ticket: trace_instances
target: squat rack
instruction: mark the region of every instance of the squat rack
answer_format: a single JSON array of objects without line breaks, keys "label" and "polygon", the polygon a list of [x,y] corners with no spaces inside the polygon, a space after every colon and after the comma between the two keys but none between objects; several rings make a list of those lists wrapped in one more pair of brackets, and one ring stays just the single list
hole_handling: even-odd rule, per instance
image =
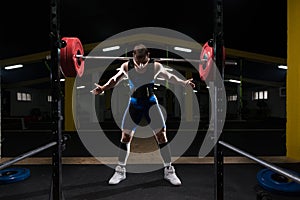
[{"label": "squat rack", "polygon": [[[63,200],[64,198],[62,188],[62,152],[65,147],[64,143],[67,138],[62,136],[62,103],[60,79],[60,63],[59,59],[60,55],[60,50],[63,46],[60,35],[60,10],[61,0],[50,0],[50,35],[51,57],[51,70],[50,75],[51,79],[52,99],[53,97],[52,106],[52,115],[53,123],[52,130],[54,141],[27,153],[21,155],[10,161],[0,164],[0,170],[12,164],[51,147],[55,148],[52,155],[52,163],[53,169],[51,187],[50,200]],[[214,148],[214,165],[215,185],[214,200],[224,200],[224,163],[223,148],[225,147],[250,159],[274,171],[299,183],[300,183],[300,178],[294,174],[292,174],[286,170],[256,157],[221,140],[215,137],[216,141]],[[223,49],[224,45],[223,34],[223,0],[214,0],[214,45],[215,62],[223,78],[224,76],[224,68]],[[214,119],[218,119],[217,103],[213,101],[214,107],[214,111],[211,113],[214,115]],[[214,130],[218,131],[218,123],[214,121]],[[214,101],[218,100],[217,92],[215,92],[216,98],[213,98]],[[217,136],[216,131],[214,136]]]},{"label": "squat rack", "polygon": [[0,164],[0,170],[5,168],[9,166],[26,158],[53,147],[52,160],[52,170],[51,191],[49,196],[49,200],[63,200],[64,198],[62,190],[62,152],[65,148],[65,142],[68,138],[62,135],[62,98],[61,93],[62,89],[60,83],[60,60],[59,62],[60,54],[60,48],[64,47],[60,35],[60,10],[61,0],[50,0],[50,37],[51,59],[51,67],[50,74],[51,84],[52,98],[52,102],[51,106],[52,126],[53,141],[49,143],[39,147],[35,149],[20,155],[12,159]]},{"label": "squat rack", "polygon": [[[256,162],[257,163],[275,172],[296,182],[300,184],[300,178],[294,174],[282,168],[258,158],[230,144],[221,140],[222,137],[217,138],[218,125],[217,121],[219,112],[217,106],[217,101],[221,100],[226,101],[226,99],[219,99],[223,97],[218,97],[217,89],[214,89],[214,94],[215,96],[212,100],[213,109],[212,113],[214,121],[214,137],[215,141],[214,152],[214,178],[215,176],[214,185],[214,200],[224,200],[224,156],[223,151],[224,147],[225,147]],[[223,50],[224,46],[223,33],[223,0],[214,0],[214,32],[213,36],[215,60],[216,65],[224,80],[224,59]],[[217,83],[214,87],[218,88]]]},{"label": "squat rack", "polygon": [[52,165],[53,169],[52,176],[52,183],[51,187],[50,200],[60,200],[64,199],[62,188],[62,155],[63,147],[62,126],[62,100],[61,93],[62,89],[60,83],[60,60],[59,62],[60,54],[60,48],[64,47],[61,40],[60,31],[60,18],[61,0],[50,0],[50,36],[51,58],[51,76],[52,102],[52,114],[53,124],[52,131],[54,140],[58,144],[54,147],[57,148],[53,151],[52,160]]}]

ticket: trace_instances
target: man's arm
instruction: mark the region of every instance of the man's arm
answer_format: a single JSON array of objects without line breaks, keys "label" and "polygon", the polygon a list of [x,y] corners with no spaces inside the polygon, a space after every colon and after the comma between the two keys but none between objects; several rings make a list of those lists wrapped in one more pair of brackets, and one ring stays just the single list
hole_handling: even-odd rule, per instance
[{"label": "man's arm", "polygon": [[175,75],[169,72],[165,69],[161,63],[156,62],[155,64],[156,72],[155,78],[158,77],[164,78],[166,80],[170,81],[170,82],[175,84],[179,84],[183,86],[187,86],[190,85],[193,89],[195,86],[196,85],[192,82],[193,78],[185,80],[181,79]]},{"label": "man's arm", "polygon": [[126,73],[125,68],[127,65],[127,63],[123,63],[120,68],[119,68],[117,73],[112,77],[103,85],[102,86],[96,83],[93,84],[97,87],[90,91],[96,95],[100,94],[106,90],[108,90],[114,87],[125,77]]}]

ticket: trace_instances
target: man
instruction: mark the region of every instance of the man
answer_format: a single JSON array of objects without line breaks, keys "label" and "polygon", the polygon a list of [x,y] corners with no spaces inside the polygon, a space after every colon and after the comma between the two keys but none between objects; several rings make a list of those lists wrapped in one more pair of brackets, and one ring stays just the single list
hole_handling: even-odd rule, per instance
[{"label": "man", "polygon": [[[126,179],[126,164],[130,149],[130,144],[136,129],[144,116],[153,132],[160,150],[160,153],[163,159],[164,165],[164,178],[169,181],[173,185],[181,185],[181,181],[176,175],[174,167],[171,163],[171,155],[166,132],[166,126],[164,117],[160,108],[156,97],[154,93],[154,80],[159,77],[169,81],[170,83],[179,84],[185,87],[190,85],[193,89],[195,86],[191,79],[183,80],[165,70],[165,69],[161,63],[157,62],[150,58],[150,53],[144,44],[139,44],[134,47],[133,52],[133,58],[123,63],[117,73],[112,77],[102,86],[95,83],[96,87],[91,92],[96,95],[115,86],[124,78],[128,78],[131,93],[128,104],[123,117],[121,129],[122,129],[122,135],[119,147],[120,149],[119,153],[118,164],[115,169],[115,173],[109,181],[109,183],[114,185],[125,179]],[[150,118],[149,113],[150,108],[150,110],[152,118]]]}]

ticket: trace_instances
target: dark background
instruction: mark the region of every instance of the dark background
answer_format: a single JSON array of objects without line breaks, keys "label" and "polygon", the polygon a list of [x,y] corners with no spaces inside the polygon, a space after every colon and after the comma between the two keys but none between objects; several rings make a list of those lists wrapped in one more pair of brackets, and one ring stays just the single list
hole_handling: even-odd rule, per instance
[{"label": "dark background", "polygon": [[[111,1],[89,0],[84,1],[74,0],[61,0],[61,24],[60,29],[62,37],[78,37],[83,44],[98,43],[120,32],[141,27],[160,27],[172,29],[187,35],[200,43],[204,43],[213,37],[214,13],[213,0],[187,1]],[[224,47],[234,49],[287,59],[287,2],[283,0],[224,0]],[[28,0],[26,1],[7,1],[1,5],[1,41],[0,50],[1,60],[50,50],[50,0]],[[252,130],[248,132],[241,131],[242,137],[235,132],[228,136],[239,144],[247,144],[250,150],[258,155],[285,155],[285,119],[280,119],[280,124],[276,121],[260,122],[255,124],[240,122],[243,124],[229,124],[228,129],[239,128],[278,129],[276,133],[272,132],[272,140],[270,141],[270,131],[257,131],[255,135]],[[286,71],[280,71],[274,68],[275,64],[246,61],[243,69],[244,77],[285,83]],[[2,85],[49,77],[49,70],[40,63],[32,63],[21,69],[9,72],[2,70],[1,81]],[[28,146],[32,147],[32,141],[37,141],[39,145],[41,140],[36,140],[36,136],[20,135],[25,138],[14,142],[22,142],[27,138],[29,145],[13,145],[5,141],[13,141],[17,136],[8,131],[3,146],[5,148],[18,146],[22,147],[7,152],[14,154],[8,156],[15,156],[25,151]],[[197,153],[199,146],[194,145],[190,154]],[[236,70],[232,75],[239,76],[240,71]],[[70,155],[78,155],[76,151],[71,151]],[[39,134],[43,139],[48,140],[45,135]],[[49,88],[49,81],[45,80],[47,84],[45,88]],[[261,143],[257,143],[258,136]],[[79,140],[74,143],[80,144]],[[234,85],[234,92],[237,86]],[[243,82],[243,87],[247,86]],[[268,141],[269,145],[264,142]],[[21,84],[17,86],[25,86]]]},{"label": "dark background", "polygon": [[[212,0],[190,1],[112,1],[88,0],[84,1],[74,0],[61,0],[61,36],[75,36],[80,38],[83,44],[95,42],[100,42],[115,34],[131,29],[141,27],[162,27],[172,29],[183,33],[189,36],[198,42],[203,43],[213,37],[213,13],[214,9]],[[283,0],[224,0],[224,36],[225,46],[229,48],[258,53],[277,57],[286,58],[287,54],[287,2]],[[30,0],[25,1],[9,1],[2,3],[1,16],[1,37],[0,54],[2,59],[25,55],[50,50],[50,41],[49,37],[50,27],[50,0],[44,0],[36,1]]]}]

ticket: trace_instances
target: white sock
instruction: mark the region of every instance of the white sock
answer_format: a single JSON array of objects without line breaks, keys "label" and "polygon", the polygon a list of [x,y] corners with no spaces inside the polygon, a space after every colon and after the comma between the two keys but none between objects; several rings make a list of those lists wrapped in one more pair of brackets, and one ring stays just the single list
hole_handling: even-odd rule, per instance
[{"label": "white sock", "polygon": [[126,167],[126,163],[124,162],[118,162],[118,165],[122,167]]},{"label": "white sock", "polygon": [[170,167],[171,165],[171,163],[164,163],[164,167]]}]

